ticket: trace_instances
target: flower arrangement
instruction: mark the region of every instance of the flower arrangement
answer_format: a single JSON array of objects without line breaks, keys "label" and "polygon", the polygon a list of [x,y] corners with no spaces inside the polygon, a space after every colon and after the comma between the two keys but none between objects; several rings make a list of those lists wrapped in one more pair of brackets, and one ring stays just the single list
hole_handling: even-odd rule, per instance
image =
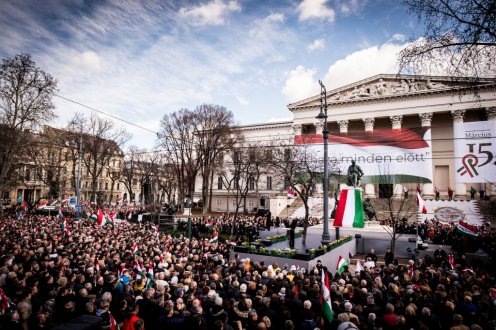
[{"label": "flower arrangement", "polygon": [[352,237],[352,235],[348,235],[336,240],[331,242],[325,245],[321,245],[316,249],[307,249],[306,252],[310,254],[312,258],[322,255],[338,247],[347,242],[351,241]]}]

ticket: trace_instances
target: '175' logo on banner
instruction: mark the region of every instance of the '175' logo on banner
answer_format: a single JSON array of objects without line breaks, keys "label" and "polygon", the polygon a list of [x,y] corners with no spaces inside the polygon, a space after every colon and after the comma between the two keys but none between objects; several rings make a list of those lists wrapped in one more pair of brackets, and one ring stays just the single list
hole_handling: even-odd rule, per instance
[{"label": "'175' logo on banner", "polygon": [[[476,167],[480,167],[484,166],[492,161],[494,157],[492,152],[486,149],[491,149],[492,143],[483,143],[477,144],[467,144],[469,152],[462,157],[462,165],[457,171],[462,177],[466,174],[472,177],[478,176],[479,174],[477,171]],[[486,158],[485,162],[479,165],[479,160]],[[478,149],[478,155],[476,155],[474,150]],[[496,165],[496,161],[494,164]],[[475,147],[478,146],[478,148]]]}]

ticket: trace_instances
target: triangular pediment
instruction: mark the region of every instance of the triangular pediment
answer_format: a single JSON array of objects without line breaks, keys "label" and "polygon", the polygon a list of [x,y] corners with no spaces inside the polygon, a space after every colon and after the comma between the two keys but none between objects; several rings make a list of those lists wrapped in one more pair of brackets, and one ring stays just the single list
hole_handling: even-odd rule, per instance
[{"label": "triangular pediment", "polygon": [[[474,88],[474,86],[491,85],[496,84],[496,79],[486,78],[458,78],[439,76],[422,76],[381,74],[343,86],[327,92],[327,104],[334,104],[356,102],[362,102],[370,100],[387,99],[389,98],[411,96],[419,94],[424,94],[444,92],[449,92],[466,88]],[[289,110],[296,110],[294,109],[320,106],[320,94],[288,105]]]}]

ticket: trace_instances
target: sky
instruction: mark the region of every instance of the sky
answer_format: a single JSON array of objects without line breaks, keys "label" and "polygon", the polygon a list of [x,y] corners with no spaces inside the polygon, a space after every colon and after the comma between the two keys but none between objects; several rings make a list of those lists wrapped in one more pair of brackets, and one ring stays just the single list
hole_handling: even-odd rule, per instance
[{"label": "sky", "polygon": [[[397,53],[413,40],[419,37],[422,29],[414,15],[409,15],[399,0],[213,0],[198,1],[177,0],[0,0],[0,59],[10,58],[21,53],[29,53],[37,65],[57,79],[59,95],[157,132],[164,115],[185,108],[192,109],[204,103],[224,106],[233,113],[237,124],[241,125],[291,120],[293,115],[287,108],[288,104],[320,93],[319,79],[323,81],[328,91],[341,86],[381,73],[397,73]],[[57,117],[49,123],[62,128],[76,112],[89,116],[92,110],[55,96]],[[152,132],[116,120],[116,125],[125,128],[133,137],[127,144],[150,149],[155,145],[156,137]]]}]

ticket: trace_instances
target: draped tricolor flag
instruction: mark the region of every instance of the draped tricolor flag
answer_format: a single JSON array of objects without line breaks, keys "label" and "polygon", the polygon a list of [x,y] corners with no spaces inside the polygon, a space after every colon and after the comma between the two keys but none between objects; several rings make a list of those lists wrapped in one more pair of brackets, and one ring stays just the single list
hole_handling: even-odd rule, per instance
[{"label": "draped tricolor flag", "polygon": [[361,190],[359,189],[345,189],[341,191],[339,203],[336,212],[334,223],[334,227],[347,227],[364,228],[364,214]]}]

